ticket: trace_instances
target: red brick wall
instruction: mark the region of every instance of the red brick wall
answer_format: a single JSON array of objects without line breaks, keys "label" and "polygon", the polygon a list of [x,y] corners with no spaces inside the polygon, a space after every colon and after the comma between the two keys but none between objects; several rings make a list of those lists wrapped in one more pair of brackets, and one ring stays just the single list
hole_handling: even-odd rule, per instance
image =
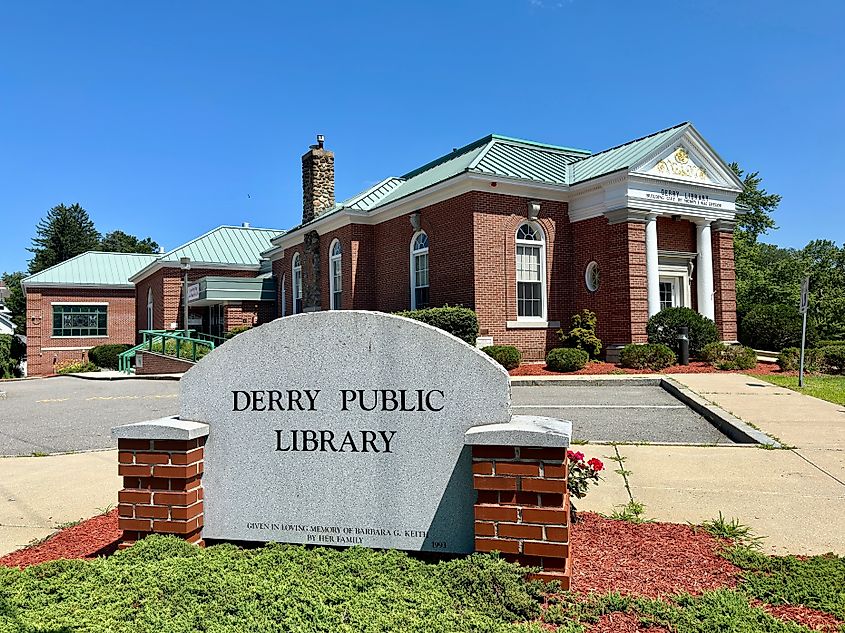
[{"label": "red brick wall", "polygon": [[660,216],[657,220],[658,249],[661,250],[691,253],[697,252],[696,237],[696,228],[695,224],[687,220],[674,220],[668,217]]},{"label": "red brick wall", "polygon": [[[27,292],[27,370],[29,375],[36,376],[53,373],[54,363],[70,360],[87,360],[87,349],[101,344],[132,344],[135,339],[135,292],[129,289],[49,288],[31,287]],[[107,336],[89,338],[72,337],[52,338],[52,303],[76,303],[80,302],[108,303]],[[54,350],[43,348],[84,348],[80,350]]]},{"label": "red brick wall", "polygon": [[[169,329],[172,323],[178,323],[177,328],[183,328],[182,309],[183,273],[179,267],[167,267],[159,270],[136,283],[135,295],[136,299],[136,321],[138,325],[138,329]],[[207,276],[242,277],[251,278],[256,276],[257,272],[249,270],[232,270],[200,268],[192,269],[188,272],[189,284],[201,278]],[[147,326],[147,305],[149,289],[152,289],[154,302],[154,324],[152,328]],[[140,342],[137,332],[135,338]]]},{"label": "red brick wall", "polygon": [[[516,280],[516,233],[519,226],[527,220],[528,206],[532,199],[475,191],[474,225],[475,295],[475,307],[478,314],[480,327],[494,337],[494,344],[516,345],[527,359],[544,359],[547,350],[559,344],[558,328],[535,329],[507,328],[507,321],[517,321]],[[572,234],[568,216],[568,204],[556,201],[539,200],[541,207],[538,221],[545,233],[546,247],[546,276],[547,320],[566,324],[571,317],[573,300],[572,285]]]},{"label": "red brick wall", "polygon": [[138,356],[143,358],[140,367],[136,360],[135,373],[138,375],[148,375],[178,373],[182,373],[187,371],[195,365],[192,362],[160,354],[149,352],[139,352]]},{"label": "red brick wall", "polygon": [[608,226],[611,272],[609,276],[609,290],[616,296],[620,308],[613,312],[607,344],[614,344],[647,341],[646,328],[648,317],[648,307],[646,269],[645,224],[633,222],[624,222]]},{"label": "red brick wall", "polygon": [[715,320],[722,339],[730,342],[738,339],[736,308],[736,285],[733,232],[713,230],[711,235],[713,256],[715,303]]}]

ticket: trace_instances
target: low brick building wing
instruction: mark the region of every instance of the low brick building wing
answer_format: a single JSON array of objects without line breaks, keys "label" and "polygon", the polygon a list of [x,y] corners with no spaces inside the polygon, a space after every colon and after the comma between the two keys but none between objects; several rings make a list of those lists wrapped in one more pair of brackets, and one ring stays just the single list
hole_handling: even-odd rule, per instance
[{"label": "low brick building wing", "polygon": [[320,309],[365,309],[387,311],[448,304],[475,308],[485,342],[518,346],[528,358],[541,358],[558,343],[557,330],[585,307],[598,313],[598,332],[611,356],[624,344],[646,341],[646,320],[664,307],[687,306],[716,321],[724,341],[736,340],[735,280],[732,234],[742,183],[689,122],[598,153],[490,134],[400,177],[392,177],[341,203],[334,202],[334,155],[319,142],[303,155],[303,223],[272,240],[274,247],[263,254],[270,259],[277,284],[280,315]]},{"label": "low brick building wing", "polygon": [[156,259],[156,255],[92,252],[88,252],[27,277],[22,282],[27,301],[27,373],[34,376],[50,374],[57,363],[70,360],[87,360],[87,351],[93,347],[104,344],[134,344],[136,337],[135,304],[135,287],[129,280],[130,276]]}]

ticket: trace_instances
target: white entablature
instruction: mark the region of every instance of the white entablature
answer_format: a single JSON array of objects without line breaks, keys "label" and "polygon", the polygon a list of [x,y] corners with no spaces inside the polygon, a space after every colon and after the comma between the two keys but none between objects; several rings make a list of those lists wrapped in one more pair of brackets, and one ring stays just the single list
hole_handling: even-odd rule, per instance
[{"label": "white entablature", "polygon": [[586,182],[573,185],[570,190],[569,212],[571,221],[579,221],[621,209],[643,210],[666,215],[677,215],[690,219],[719,220],[734,220],[736,213],[736,197],[742,190],[742,184],[729,167],[691,125],[687,126],[648,155],[629,167]]}]

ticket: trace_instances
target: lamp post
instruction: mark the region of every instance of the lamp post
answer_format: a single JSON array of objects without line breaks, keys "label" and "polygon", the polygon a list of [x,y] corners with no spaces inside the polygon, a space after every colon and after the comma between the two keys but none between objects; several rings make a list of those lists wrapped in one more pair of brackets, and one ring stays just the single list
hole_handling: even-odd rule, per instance
[{"label": "lamp post", "polygon": [[183,317],[184,335],[188,337],[188,272],[190,269],[190,257],[180,257],[180,266],[184,272],[183,293]]}]

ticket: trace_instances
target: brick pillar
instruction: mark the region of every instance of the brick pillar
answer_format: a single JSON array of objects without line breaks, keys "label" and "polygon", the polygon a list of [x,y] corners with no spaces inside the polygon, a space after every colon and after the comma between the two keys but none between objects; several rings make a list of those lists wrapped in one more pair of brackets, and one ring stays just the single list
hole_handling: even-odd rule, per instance
[{"label": "brick pillar", "polygon": [[734,222],[720,221],[714,224],[711,238],[713,258],[715,303],[715,319],[722,341],[734,341],[738,339],[736,308],[736,284],[733,235]]},{"label": "brick pillar", "polygon": [[[202,546],[203,506],[202,476],[204,464],[204,448],[208,426],[203,424],[181,421],[170,418],[165,420],[118,427],[112,431],[118,438],[118,470],[123,479],[123,488],[118,494],[119,526],[123,531],[120,547],[124,548],[152,533],[175,535]],[[204,428],[198,432],[173,433],[173,424],[183,431],[186,424]],[[155,425],[161,440],[147,437],[129,437],[133,435],[150,435],[148,428]]]},{"label": "brick pillar", "polygon": [[474,489],[478,492],[475,507],[475,549],[480,552],[500,551],[507,559],[526,565],[542,567],[542,571],[534,576],[545,581],[559,581],[564,589],[569,590],[571,577],[569,542],[569,495],[567,485],[567,447],[542,448],[511,446],[476,445],[472,447]]}]

